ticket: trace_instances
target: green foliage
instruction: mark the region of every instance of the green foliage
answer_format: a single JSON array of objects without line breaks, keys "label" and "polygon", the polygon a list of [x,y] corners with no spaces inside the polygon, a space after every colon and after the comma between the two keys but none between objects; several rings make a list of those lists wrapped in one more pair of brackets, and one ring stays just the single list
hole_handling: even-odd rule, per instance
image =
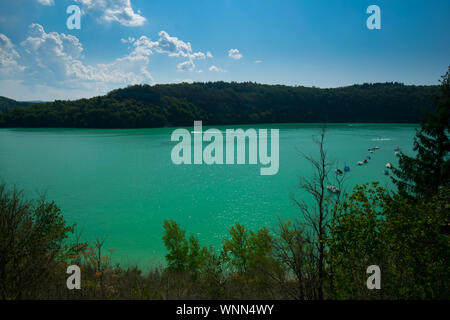
[{"label": "green foliage", "polygon": [[69,127],[92,128],[131,128],[177,126],[192,126],[194,120],[203,120],[205,125],[310,122],[370,122],[417,123],[424,113],[422,109],[431,110],[430,97],[438,94],[438,86],[408,86],[397,83],[364,84],[332,89],[325,89],[276,85],[263,85],[249,82],[241,83],[210,82],[205,83],[158,85],[137,85],[115,90],[105,96],[69,101],[58,101],[36,104],[23,108],[12,108],[3,114],[4,119],[0,126],[9,127]]},{"label": "green foliage", "polygon": [[[328,241],[329,251],[328,260],[330,273],[329,277],[334,291],[330,292],[333,298],[348,299],[382,298],[387,299],[448,299],[450,284],[450,241],[449,236],[441,232],[441,227],[449,217],[450,208],[449,201],[449,188],[444,189],[430,201],[423,200],[417,201],[398,195],[389,195],[387,191],[374,183],[370,189],[367,185],[355,187],[354,191],[346,200],[343,207],[339,209],[333,221]],[[368,291],[365,286],[366,268],[372,264],[379,265],[382,271],[382,290]]]},{"label": "green foliage", "polygon": [[164,220],[164,233],[163,240],[168,252],[166,259],[169,269],[178,272],[184,272],[187,268],[188,262],[189,246],[188,242],[185,237],[185,231],[179,228],[178,224],[174,221],[170,221]]},{"label": "green foliage", "polygon": [[390,297],[398,299],[448,299],[450,295],[450,236],[442,232],[442,227],[450,217],[450,187],[445,187],[429,200],[413,201],[395,194],[386,211],[386,221],[383,229],[388,257],[388,271],[385,291]]},{"label": "green foliage", "polygon": [[[0,291],[3,299],[37,298],[106,299],[285,299],[318,299],[318,270],[315,246],[306,230],[288,221],[280,224],[279,233],[272,236],[266,228],[253,232],[238,224],[230,229],[230,238],[223,241],[223,250],[219,255],[214,249],[202,247],[196,237],[189,236],[173,221],[165,221],[163,239],[168,251],[166,268],[150,270],[146,275],[136,267],[123,268],[112,264],[110,253],[106,255],[102,240],[90,247],[87,243],[75,243],[64,245],[63,241],[72,228],[66,226],[58,208],[52,202],[23,200],[21,194],[15,190],[8,191],[3,186],[0,190]],[[442,224],[448,219],[450,211],[450,191],[447,187],[429,201],[389,194],[385,189],[374,183],[370,185],[356,186],[353,193],[345,197],[342,206],[338,206],[331,224],[326,244],[325,285],[325,298],[344,299],[448,299],[450,283],[450,237],[442,231]],[[82,290],[67,290],[65,286],[66,277],[65,270],[69,264],[80,265],[82,272]],[[378,264],[382,271],[382,290],[368,290],[365,285],[367,265]]]},{"label": "green foliage", "polygon": [[440,89],[441,89],[441,94],[438,101],[436,111],[427,115],[427,116],[421,123],[421,128],[416,134],[414,141],[414,150],[417,154],[414,158],[401,153],[399,161],[399,168],[393,170],[396,177],[392,179],[397,185],[400,193],[412,195],[416,197],[430,199],[439,192],[441,188],[450,186],[450,141],[449,136],[450,120],[449,116],[450,106],[450,66],[448,71],[442,78]]},{"label": "green foliage", "polygon": [[46,283],[58,268],[58,262],[64,261],[63,253],[68,251],[63,241],[74,228],[66,225],[59,208],[52,202],[48,202],[43,199],[32,201],[24,200],[22,193],[15,188],[11,190],[3,183],[0,187],[0,295],[2,299],[15,299],[24,298],[35,295],[39,290],[43,290]]},{"label": "green foliage", "polygon": [[185,234],[185,230],[182,230],[175,221],[170,221],[164,220],[164,233],[163,240],[168,252],[166,259],[168,266],[168,270],[176,272],[189,272],[194,276],[198,274],[203,267],[209,252],[206,247],[201,247],[197,238],[192,235],[187,240]]},{"label": "green foliage", "polygon": [[228,231],[232,238],[223,240],[223,252],[224,260],[231,267],[227,270],[233,274],[235,278],[239,278],[245,281],[255,282],[259,286],[266,280],[267,276],[273,272],[281,272],[280,265],[273,256],[273,237],[269,234],[269,230],[265,228],[260,229],[256,232],[251,230],[247,231],[243,225],[237,224]]},{"label": "green foliage", "polygon": [[223,245],[223,250],[226,256],[226,261],[230,262],[233,271],[237,272],[239,274],[245,274],[249,266],[249,236],[247,231],[243,225],[238,224],[232,227],[229,232],[231,236],[231,240],[224,240]]},{"label": "green foliage", "polygon": [[289,221],[280,222],[278,237],[273,242],[275,259],[284,267],[285,273],[285,282],[287,282],[283,287],[290,297],[299,300],[310,300],[317,299],[318,295],[319,280],[318,273],[315,242],[304,228],[300,224],[295,224]]},{"label": "green foliage", "polygon": [[367,276],[365,272],[367,267],[371,265],[379,265],[384,271],[383,256],[384,250],[381,229],[382,231],[384,220],[383,214],[387,197],[387,191],[376,183],[370,185],[355,186],[353,193],[345,199],[342,206],[336,208],[335,217],[332,222],[327,243],[329,249],[327,259],[329,266],[329,277],[333,290],[329,292],[332,298],[347,299],[363,298],[379,294],[378,290],[371,293],[366,287],[365,283]]}]

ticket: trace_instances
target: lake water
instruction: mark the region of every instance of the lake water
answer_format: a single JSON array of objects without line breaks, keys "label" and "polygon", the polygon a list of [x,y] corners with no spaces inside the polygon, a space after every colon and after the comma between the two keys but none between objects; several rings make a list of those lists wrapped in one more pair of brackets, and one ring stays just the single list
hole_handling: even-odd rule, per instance
[{"label": "lake water", "polygon": [[[300,152],[316,155],[318,151],[311,138],[320,132],[320,126],[308,124],[253,125],[254,128],[280,128],[280,155],[278,175],[260,176],[260,165],[174,165],[171,160],[171,150],[176,143],[169,141],[173,128],[124,130],[116,129],[0,129],[0,179],[24,189],[30,197],[46,191],[47,198],[56,201],[68,222],[76,223],[84,238],[91,241],[97,237],[106,237],[106,247],[116,249],[114,255],[117,262],[134,263],[145,266],[163,261],[165,253],[162,238],[164,219],[173,219],[190,233],[196,234],[204,245],[220,246],[222,239],[233,224],[240,223],[254,229],[265,226],[276,227],[279,218],[298,218],[298,211],[290,199],[290,193],[295,192],[301,196],[296,187],[300,176],[309,176],[311,172],[308,163],[300,157]],[[382,173],[387,162],[397,163],[393,148],[399,145],[404,153],[411,153],[416,125],[344,124],[328,125],[326,140],[329,158],[338,162],[340,169],[346,164],[352,166],[346,184],[348,190],[355,184],[370,181],[380,181],[383,186],[391,187],[390,178]],[[363,166],[356,166],[357,162],[369,155],[368,147],[379,146],[369,163]],[[215,127],[222,130],[226,127]]]}]

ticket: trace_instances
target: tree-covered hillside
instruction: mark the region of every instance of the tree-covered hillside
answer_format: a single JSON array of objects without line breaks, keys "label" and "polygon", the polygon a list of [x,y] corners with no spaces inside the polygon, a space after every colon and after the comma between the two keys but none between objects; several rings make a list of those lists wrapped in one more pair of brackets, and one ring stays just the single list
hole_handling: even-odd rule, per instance
[{"label": "tree-covered hillside", "polygon": [[101,128],[125,128],[179,126],[192,125],[194,120],[203,120],[203,125],[310,122],[360,122],[383,123],[418,123],[425,111],[432,110],[434,98],[439,95],[438,86],[413,86],[396,83],[383,83],[356,85],[338,88],[326,89],[277,85],[265,85],[247,82],[243,83],[210,82],[206,83],[154,85],[136,85],[121,89],[114,90],[104,96],[72,101],[57,101],[10,110],[0,115],[0,126],[7,127],[78,127]]},{"label": "tree-covered hillside", "polygon": [[11,109],[19,107],[23,107],[28,106],[33,103],[29,102],[23,102],[15,101],[15,100],[0,96],[0,113],[3,112],[5,112]]}]

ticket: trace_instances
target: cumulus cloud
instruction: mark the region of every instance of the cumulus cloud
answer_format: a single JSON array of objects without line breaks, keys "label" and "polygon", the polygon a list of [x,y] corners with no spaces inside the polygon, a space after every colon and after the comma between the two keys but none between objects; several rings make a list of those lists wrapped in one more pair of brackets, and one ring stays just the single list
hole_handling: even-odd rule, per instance
[{"label": "cumulus cloud", "polygon": [[[78,3],[81,4],[83,13],[87,13],[100,12],[101,16],[101,20],[109,22],[117,22],[124,26],[131,27],[143,26],[147,19],[141,15],[139,11],[135,12],[133,8],[130,0],[73,0]],[[41,5],[50,6],[54,5],[54,0],[37,0]]]},{"label": "cumulus cloud", "polygon": [[177,69],[180,71],[192,71],[195,67],[195,66],[192,60],[187,60],[187,61],[180,63],[177,65]]},{"label": "cumulus cloud", "polygon": [[226,71],[218,67],[213,65],[214,66],[211,66],[207,69],[211,72],[224,72]]},{"label": "cumulus cloud", "polygon": [[187,60],[178,64],[176,68],[180,71],[192,71],[195,67],[194,60],[205,59],[209,55],[202,52],[193,52],[192,47],[190,42],[185,42],[173,36],[171,36],[165,31],[163,30],[158,33],[159,38],[155,41],[153,41],[146,36],[142,36],[133,43],[136,52],[148,55],[154,52],[161,54],[165,54],[171,57],[186,58]]},{"label": "cumulus cloud", "polygon": [[233,59],[238,60],[242,58],[243,56],[239,51],[238,49],[230,49],[228,52],[228,56]]},{"label": "cumulus cloud", "polygon": [[133,43],[136,39],[133,37],[127,37],[129,38],[124,39],[126,38],[121,38],[121,42],[124,43]]},{"label": "cumulus cloud", "polygon": [[19,53],[15,49],[15,47],[7,36],[3,34],[0,34],[0,76],[11,75],[17,72],[24,71],[25,67],[20,65],[18,61],[20,57]]},{"label": "cumulus cloud", "polygon": [[181,40],[176,37],[171,36],[165,31],[163,30],[159,32],[159,39],[155,41],[151,41],[147,36],[143,36],[136,41],[135,44],[137,46],[145,47],[151,50],[154,50],[159,53],[164,53],[170,56],[179,57],[204,57],[204,54],[200,52],[193,54],[192,49],[190,42],[185,42]]},{"label": "cumulus cloud", "polygon": [[135,12],[133,8],[130,0],[74,0],[82,5],[83,12],[101,12],[101,19],[108,22],[117,22],[124,26],[131,27],[135,27],[144,25],[146,18],[141,15],[139,11]]},{"label": "cumulus cloud", "polygon": [[148,55],[142,54],[134,51],[124,57],[118,58],[110,63],[93,65],[87,65],[82,62],[80,57],[83,50],[82,45],[77,37],[63,33],[51,32],[47,33],[41,25],[33,23],[30,27],[30,35],[21,44],[27,54],[26,59],[28,63],[27,79],[31,81],[47,82],[54,85],[58,84],[66,86],[78,86],[87,85],[92,82],[100,82],[111,85],[116,84],[129,84],[140,83],[152,80],[150,73],[147,69],[149,61]]},{"label": "cumulus cloud", "polygon": [[[154,83],[149,68],[151,56],[155,54],[163,54],[181,61],[176,65],[178,72],[193,71],[195,67],[194,60],[207,59],[208,53],[194,52],[190,43],[171,36],[166,31],[161,31],[155,41],[146,36],[142,36],[137,39],[130,37],[120,40],[130,45],[128,53],[107,63],[89,64],[85,62],[83,45],[76,36],[55,32],[48,32],[39,24],[31,24],[26,39],[16,46],[6,35],[0,34],[0,66],[1,92],[6,93],[11,87],[20,88],[26,88],[28,94],[42,98],[45,94],[54,97],[72,97],[87,96],[83,92],[93,95],[103,94],[111,89],[131,84],[148,83]],[[216,72],[223,72],[218,67]]]},{"label": "cumulus cloud", "polygon": [[54,5],[54,0],[38,0],[38,4],[39,3],[43,5],[48,6]]}]

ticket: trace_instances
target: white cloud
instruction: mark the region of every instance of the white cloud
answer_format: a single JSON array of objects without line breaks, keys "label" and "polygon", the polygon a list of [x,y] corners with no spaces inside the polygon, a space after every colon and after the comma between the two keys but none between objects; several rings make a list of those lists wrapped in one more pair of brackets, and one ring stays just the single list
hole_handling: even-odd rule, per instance
[{"label": "white cloud", "polygon": [[164,53],[170,56],[178,57],[199,58],[204,58],[205,55],[202,52],[192,53],[192,48],[190,42],[185,42],[175,37],[170,36],[166,31],[163,30],[159,32],[159,39],[156,41],[152,41],[148,38],[146,36],[142,36],[136,43],[137,44],[154,50],[159,53]]},{"label": "white cloud", "polygon": [[136,39],[133,37],[128,37],[127,39],[123,38],[121,38],[121,42],[124,43],[133,43]]},{"label": "white cloud", "polygon": [[142,36],[133,43],[136,52],[148,55],[154,52],[161,54],[166,54],[170,57],[187,58],[187,60],[178,64],[176,68],[180,71],[192,71],[195,67],[194,60],[204,59],[209,55],[202,52],[193,52],[192,47],[190,42],[185,42],[173,36],[170,36],[165,30],[160,31],[158,40],[153,41],[146,36]]},{"label": "white cloud", "polygon": [[259,64],[263,62],[262,60],[258,60],[254,61],[254,63]]},{"label": "white cloud", "polygon": [[[205,59],[209,55],[202,52],[193,52],[191,44],[171,36],[165,31],[160,31],[158,40],[154,41],[144,35],[137,39],[129,37],[120,41],[130,44],[129,53],[106,63],[94,64],[89,64],[85,62],[83,45],[76,36],[55,32],[47,32],[40,24],[32,24],[29,28],[28,37],[16,47],[6,35],[0,34],[0,70],[1,92],[8,94],[5,88],[17,87],[15,95],[21,95],[22,88],[28,88],[25,96],[33,95],[41,99],[46,95],[60,99],[65,95],[70,98],[103,94],[112,89],[132,84],[147,83],[153,83],[153,79],[149,69],[151,55],[158,54],[163,54],[180,60],[177,66],[178,71],[193,71],[195,67],[194,60]],[[214,66],[216,72],[225,72]]]},{"label": "white cloud", "polygon": [[124,26],[131,27],[135,27],[144,25],[146,18],[141,15],[139,11],[137,13],[133,10],[132,5],[130,0],[73,0],[82,4],[82,8],[83,12],[94,12],[98,11],[102,13],[101,19],[108,22],[117,22]]},{"label": "white cloud", "polygon": [[226,71],[218,67],[213,65],[214,66],[211,66],[207,69],[211,72],[224,72]]},{"label": "white cloud", "polygon": [[159,34],[159,38],[155,44],[154,48],[160,53],[166,53],[171,56],[175,56],[188,57],[192,50],[191,45],[188,41],[187,43],[181,40],[176,37],[171,37],[166,31],[161,31]]},{"label": "white cloud", "polygon": [[178,70],[181,71],[192,71],[195,67],[195,66],[192,60],[189,60],[178,64],[177,67]]},{"label": "white cloud", "polygon": [[210,51],[207,51],[206,56],[208,58],[213,58],[213,56]]},{"label": "white cloud", "polygon": [[228,52],[228,56],[233,59],[238,60],[242,58],[243,56],[239,51],[238,49],[230,49]]},{"label": "white cloud", "polygon": [[39,3],[46,6],[50,6],[54,5],[54,0],[38,0]]},{"label": "white cloud", "polygon": [[192,54],[191,53],[190,58],[195,59],[206,59],[206,55],[202,52],[197,52]]},{"label": "white cloud", "polygon": [[82,45],[75,36],[54,32],[46,33],[43,27],[37,23],[30,26],[30,36],[24,41],[21,44],[27,54],[28,69],[27,76],[28,80],[42,82],[54,85],[75,86],[88,86],[90,82],[101,82],[108,85],[129,84],[140,83],[153,80],[147,68],[149,61],[148,55],[143,54],[134,51],[124,57],[115,59],[112,63],[93,65],[85,65],[80,58],[83,49]]},{"label": "white cloud", "polygon": [[16,51],[14,46],[9,38],[3,34],[0,34],[0,76],[6,76],[14,74],[14,73],[24,71],[25,67],[20,65],[18,61],[20,57],[19,53]]}]

